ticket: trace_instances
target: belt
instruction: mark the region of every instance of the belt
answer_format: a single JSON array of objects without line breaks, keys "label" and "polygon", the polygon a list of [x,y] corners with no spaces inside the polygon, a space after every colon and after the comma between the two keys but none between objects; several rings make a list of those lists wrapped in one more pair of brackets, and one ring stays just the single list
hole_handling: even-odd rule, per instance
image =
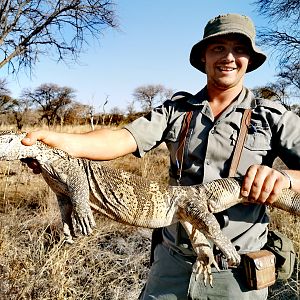
[{"label": "belt", "polygon": [[236,268],[241,266],[241,263],[239,266],[235,265],[225,257],[223,253],[219,253],[214,255],[215,260],[220,270],[236,269]]},{"label": "belt", "polygon": [[[214,252],[214,258],[220,270],[224,270],[240,268],[242,265],[243,264],[237,265],[239,266],[232,264],[232,262],[227,259],[221,251],[217,250],[214,249],[213,254]],[[175,249],[165,241],[163,239],[162,244],[167,248],[168,248],[170,254],[173,255],[177,254],[181,256],[185,257],[185,259],[189,258],[194,262],[197,256],[196,257],[196,253],[192,255],[188,255],[183,252],[182,252],[180,248]]]}]

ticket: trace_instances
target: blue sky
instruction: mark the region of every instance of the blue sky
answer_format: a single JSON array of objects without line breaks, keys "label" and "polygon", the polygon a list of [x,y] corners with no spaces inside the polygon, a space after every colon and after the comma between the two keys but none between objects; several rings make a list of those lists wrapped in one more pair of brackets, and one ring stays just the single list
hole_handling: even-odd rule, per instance
[{"label": "blue sky", "polygon": [[[256,12],[252,1],[222,0],[201,1],[197,0],[116,0],[116,8],[119,18],[120,30],[105,30],[103,38],[99,41],[92,41],[80,58],[80,63],[68,66],[63,63],[58,64],[49,58],[41,57],[39,62],[35,67],[31,78],[21,71],[17,79],[7,73],[6,67],[0,71],[0,77],[6,77],[13,96],[18,97],[23,88],[35,88],[44,83],[53,83],[63,86],[69,86],[76,90],[76,100],[85,104],[93,105],[96,111],[100,111],[107,95],[109,101],[106,109],[117,107],[124,110],[132,99],[132,93],[136,87],[148,84],[161,84],[176,91],[185,90],[194,93],[201,89],[205,84],[205,75],[193,68],[189,63],[189,55],[191,47],[202,38],[203,29],[208,20],[217,15],[227,13],[240,13],[250,16],[254,21],[257,27],[267,26],[267,21]],[[247,74],[245,85],[251,87],[260,86],[275,79],[275,62],[269,59],[260,69]],[[262,49],[269,54],[268,49]]]}]

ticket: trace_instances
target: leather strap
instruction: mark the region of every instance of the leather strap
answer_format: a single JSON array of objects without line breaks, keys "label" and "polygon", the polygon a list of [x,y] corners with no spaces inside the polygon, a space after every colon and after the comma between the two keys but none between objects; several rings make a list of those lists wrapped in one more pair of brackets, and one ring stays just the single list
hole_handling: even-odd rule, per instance
[{"label": "leather strap", "polygon": [[229,171],[229,177],[233,177],[237,174],[236,173],[239,163],[241,156],[242,151],[246,137],[246,136],[251,119],[251,109],[245,109],[243,113],[242,122],[241,120],[240,130],[237,141],[235,147],[231,164]]},{"label": "leather strap", "polygon": [[[240,127],[240,131],[238,137],[235,147],[231,164],[229,171],[229,177],[235,177],[237,169],[240,161],[241,155],[248,130],[250,124],[251,118],[251,109],[245,109],[242,118]],[[178,182],[180,181],[182,172],[183,163],[185,146],[186,146],[186,140],[192,117],[193,113],[192,111],[188,111],[185,116],[183,122],[182,128],[179,137],[178,148],[176,152],[177,174],[177,178]]]},{"label": "leather strap", "polygon": [[182,170],[183,166],[184,152],[185,149],[187,136],[190,125],[191,119],[192,119],[193,111],[190,111],[186,112],[183,122],[183,123],[179,137],[178,148],[176,152],[177,175],[177,177],[178,182],[180,181],[181,177]]}]

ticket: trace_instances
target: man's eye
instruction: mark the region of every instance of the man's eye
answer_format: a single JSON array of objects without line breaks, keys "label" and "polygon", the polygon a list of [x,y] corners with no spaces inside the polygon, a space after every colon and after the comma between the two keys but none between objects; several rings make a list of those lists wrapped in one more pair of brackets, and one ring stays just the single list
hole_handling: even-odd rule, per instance
[{"label": "man's eye", "polygon": [[244,47],[236,47],[235,50],[236,53],[243,54],[248,53],[248,50]]},{"label": "man's eye", "polygon": [[222,52],[224,48],[223,46],[217,46],[213,48],[213,51],[218,52]]}]

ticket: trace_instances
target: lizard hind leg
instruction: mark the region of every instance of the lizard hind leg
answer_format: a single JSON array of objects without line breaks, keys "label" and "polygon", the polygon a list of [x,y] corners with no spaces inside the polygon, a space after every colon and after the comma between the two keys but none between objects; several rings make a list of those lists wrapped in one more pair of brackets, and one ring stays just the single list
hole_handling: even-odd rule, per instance
[{"label": "lizard hind leg", "polygon": [[198,230],[208,239],[212,241],[223,253],[232,265],[238,265],[240,262],[240,257],[235,248],[231,242],[223,233],[217,220],[213,214],[209,212],[207,207],[206,202],[198,200],[197,201],[189,200],[182,203],[178,209],[178,214],[181,219],[190,223]]},{"label": "lizard hind leg", "polygon": [[197,256],[196,262],[193,267],[193,272],[197,281],[199,275],[203,274],[203,281],[206,286],[207,280],[212,287],[213,285],[213,278],[211,270],[211,265],[214,265],[219,272],[219,269],[214,257],[211,245],[202,232],[196,229],[192,224],[187,221],[179,220],[186,231],[191,241],[194,250]]},{"label": "lizard hind leg", "polygon": [[69,198],[57,194],[57,198],[60,211],[63,225],[63,231],[65,238],[65,242],[70,244],[74,243],[73,237],[75,237],[75,233],[73,224],[72,219],[72,214],[73,206]]}]

